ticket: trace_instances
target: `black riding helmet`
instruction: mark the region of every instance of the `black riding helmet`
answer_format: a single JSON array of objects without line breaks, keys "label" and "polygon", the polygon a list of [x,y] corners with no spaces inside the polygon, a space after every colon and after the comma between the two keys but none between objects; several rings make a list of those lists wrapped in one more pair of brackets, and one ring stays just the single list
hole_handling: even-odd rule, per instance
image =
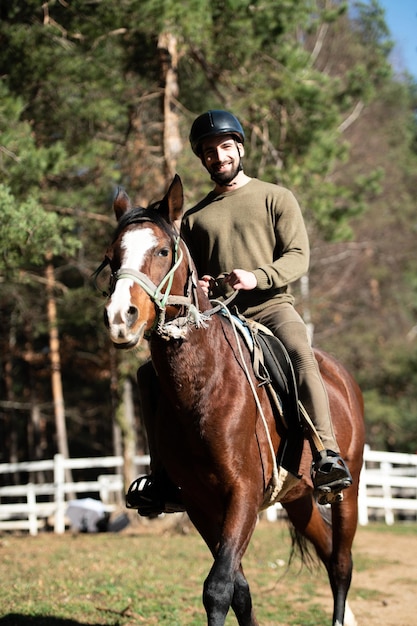
[{"label": "black riding helmet", "polygon": [[229,112],[221,110],[210,110],[196,118],[192,126],[189,138],[193,152],[200,157],[201,145],[202,141],[207,137],[225,134],[229,134],[235,137],[237,141],[243,144],[245,137],[243,129],[239,121],[234,115]]}]

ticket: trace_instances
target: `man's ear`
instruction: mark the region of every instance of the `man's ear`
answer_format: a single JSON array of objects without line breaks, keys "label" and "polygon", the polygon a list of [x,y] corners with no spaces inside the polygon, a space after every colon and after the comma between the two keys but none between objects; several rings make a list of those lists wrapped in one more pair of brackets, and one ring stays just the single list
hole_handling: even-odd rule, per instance
[{"label": "man's ear", "polygon": [[245,152],[244,145],[241,143],[237,142],[237,147],[239,154],[241,158],[244,157]]}]

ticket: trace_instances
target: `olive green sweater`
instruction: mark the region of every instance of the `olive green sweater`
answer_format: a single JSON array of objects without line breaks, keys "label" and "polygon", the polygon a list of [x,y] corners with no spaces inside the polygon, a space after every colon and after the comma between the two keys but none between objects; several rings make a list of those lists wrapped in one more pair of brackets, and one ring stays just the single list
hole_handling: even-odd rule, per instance
[{"label": "olive green sweater", "polygon": [[300,207],[293,194],[286,188],[252,178],[247,184],[235,190],[219,195],[211,192],[199,203],[185,214],[182,224],[182,233],[189,247],[200,277],[206,274],[216,277],[220,274],[238,268],[254,272],[258,286],[252,291],[241,291],[234,302],[242,313],[249,316],[261,311],[271,299],[293,303],[293,297],[288,291],[288,286],[307,272],[309,261],[309,242]]}]

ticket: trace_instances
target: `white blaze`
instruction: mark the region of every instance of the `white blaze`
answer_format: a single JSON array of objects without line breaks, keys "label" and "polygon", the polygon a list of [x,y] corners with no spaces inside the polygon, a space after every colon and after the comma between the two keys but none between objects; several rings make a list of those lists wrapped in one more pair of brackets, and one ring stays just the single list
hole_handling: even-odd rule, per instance
[{"label": "white blaze", "polygon": [[[150,249],[156,245],[157,240],[152,230],[147,228],[125,232],[121,242],[122,256],[122,261],[120,269],[132,269],[140,271],[147,253]],[[119,330],[123,326],[126,320],[125,315],[129,308],[131,303],[131,299],[130,289],[135,282],[129,278],[123,278],[117,282],[109,304],[107,308],[108,319],[111,327],[113,327],[117,324]],[[111,328],[113,334],[116,330],[116,328]]]}]

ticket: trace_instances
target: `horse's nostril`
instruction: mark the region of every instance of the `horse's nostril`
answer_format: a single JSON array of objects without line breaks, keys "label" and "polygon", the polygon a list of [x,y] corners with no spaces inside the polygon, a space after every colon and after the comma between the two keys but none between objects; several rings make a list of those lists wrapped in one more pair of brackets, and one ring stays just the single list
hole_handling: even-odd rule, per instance
[{"label": "horse's nostril", "polygon": [[130,326],[131,326],[137,321],[138,317],[138,310],[136,306],[130,305],[127,311],[126,318],[126,323]]}]

